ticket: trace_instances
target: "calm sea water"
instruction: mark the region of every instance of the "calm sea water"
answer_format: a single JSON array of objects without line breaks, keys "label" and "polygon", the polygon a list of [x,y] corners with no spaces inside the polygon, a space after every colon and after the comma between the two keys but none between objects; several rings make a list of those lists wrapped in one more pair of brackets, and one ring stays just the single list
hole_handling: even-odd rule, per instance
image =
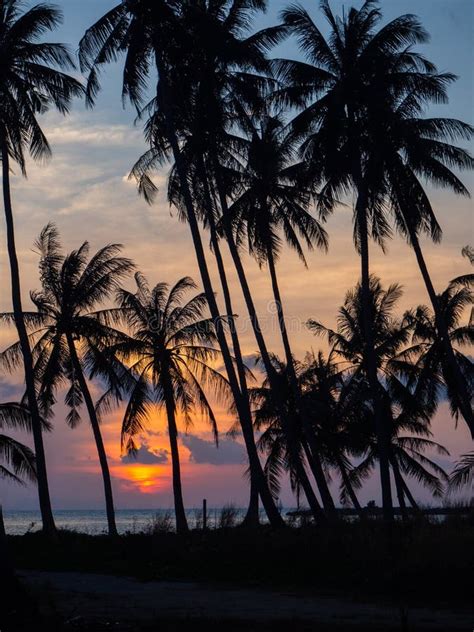
[{"label": "calm sea water", "polygon": [[[57,527],[95,535],[107,532],[107,523],[105,511],[99,510],[56,510],[54,514]],[[155,521],[164,521],[174,528],[174,515],[172,510],[164,509],[133,509],[129,510],[116,510],[116,516],[117,528],[120,533],[131,532],[137,533],[149,529]],[[4,518],[6,533],[13,535],[22,535],[28,532],[37,530],[42,526],[39,511],[10,511],[4,510]],[[190,527],[202,526],[202,512],[198,509],[187,509],[187,515]],[[210,528],[219,523],[222,508],[208,508],[208,524]],[[245,514],[245,509],[237,509],[236,521],[242,519]]]}]

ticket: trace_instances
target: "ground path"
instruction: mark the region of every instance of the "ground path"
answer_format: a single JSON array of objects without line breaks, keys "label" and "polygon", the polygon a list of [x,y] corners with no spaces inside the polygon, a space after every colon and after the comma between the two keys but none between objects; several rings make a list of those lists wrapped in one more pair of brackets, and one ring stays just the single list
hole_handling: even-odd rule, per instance
[{"label": "ground path", "polygon": [[[338,598],[302,596],[290,593],[247,588],[224,588],[200,583],[159,581],[141,582],[130,578],[86,573],[65,572],[22,571],[20,576],[34,592],[40,592],[52,610],[70,620],[78,619],[115,622],[149,622],[161,619],[201,619],[242,621],[243,629],[248,629],[244,622],[292,622],[288,630],[298,630],[297,619],[303,623],[314,622],[316,632],[320,624],[326,630],[328,625],[339,629],[400,630],[400,612],[394,607],[356,603]],[[474,627],[474,612],[435,611],[420,608],[410,610],[408,616],[409,630],[471,631]]]}]

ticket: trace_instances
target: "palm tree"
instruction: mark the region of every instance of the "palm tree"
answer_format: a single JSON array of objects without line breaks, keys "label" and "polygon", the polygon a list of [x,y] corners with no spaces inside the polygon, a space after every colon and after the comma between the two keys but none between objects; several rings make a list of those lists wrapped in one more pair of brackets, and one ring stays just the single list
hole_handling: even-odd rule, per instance
[{"label": "palm tree", "polygon": [[[181,184],[187,220],[190,228],[201,277],[229,381],[236,404],[249,457],[251,471],[271,523],[275,526],[283,526],[284,522],[278,512],[268,489],[255,446],[250,409],[240,389],[212,285],[200,234],[197,215],[189,183],[188,166],[180,149],[180,135],[182,128],[182,109],[184,104],[188,104],[189,86],[194,76],[193,70],[195,65],[188,62],[199,57],[200,51],[196,49],[183,15],[186,9],[207,7],[206,3],[145,0],[127,0],[116,6],[87,31],[80,44],[81,68],[89,73],[87,96],[88,102],[91,106],[99,88],[98,73],[102,65],[116,58],[122,51],[126,52],[124,73],[123,96],[139,109],[142,105],[150,67],[154,67],[158,73],[156,96],[152,103],[152,110],[159,113],[168,153],[172,153]],[[238,28],[246,22],[254,11],[265,7],[265,1],[235,0],[229,4],[227,25]],[[214,18],[221,18],[226,7],[221,3],[212,3]],[[254,55],[258,50],[259,44],[258,39],[253,47]],[[221,48],[229,44],[220,38]]]},{"label": "palm tree", "polygon": [[[406,313],[405,320],[413,327],[412,346],[410,352],[417,358],[417,362],[423,375],[437,376],[438,384],[444,384],[450,404],[452,414],[457,420],[462,410],[459,399],[457,375],[453,371],[442,340],[438,334],[436,314],[425,305],[421,305],[416,309]],[[468,287],[474,283],[474,274],[457,277],[449,283],[447,288],[437,298],[437,305],[442,318],[446,326],[450,344],[456,359],[456,363],[461,371],[471,399],[474,392],[474,365],[470,356],[463,351],[472,347],[474,340],[474,324],[470,320],[466,325],[462,321],[465,313],[472,305],[474,301],[474,292]]]},{"label": "palm tree", "polygon": [[[264,77],[249,72],[248,67],[258,71],[269,70],[269,65],[262,53],[282,36],[285,30],[280,27],[271,28],[245,38],[245,24],[235,20],[231,8],[229,18],[223,10],[216,20],[210,4],[202,3],[197,10],[194,2],[189,15],[188,38],[192,41],[196,56],[187,65],[193,68],[192,77],[195,83],[190,87],[189,106],[180,119],[181,157],[187,168],[188,181],[193,183],[193,196],[197,203],[202,203],[205,213],[203,221],[210,228],[212,245],[220,268],[218,242],[214,234],[215,212],[216,206],[221,215],[220,223],[238,276],[261,357],[267,374],[278,398],[278,381],[264,337],[240,255],[233,233],[228,198],[228,167],[239,169],[237,154],[245,150],[245,141],[232,130],[237,121],[241,123],[247,119],[243,103],[255,111],[263,104],[261,92],[271,81]],[[155,110],[147,125],[147,132],[153,140],[151,149],[136,164],[132,173],[138,179],[140,190],[149,198],[155,190],[149,174],[151,170],[162,163],[166,150],[166,135],[163,131],[163,118],[160,112]],[[174,175],[177,185],[171,180],[171,199],[186,209],[186,198],[177,164]],[[320,466],[315,472],[326,504],[332,509],[333,504]],[[226,45],[216,50],[215,42],[225,41]],[[291,421],[286,422],[287,433],[292,434]],[[286,409],[286,402],[280,401],[281,412]],[[226,298],[226,310],[230,314],[230,303]],[[316,450],[313,464],[319,465]],[[239,5],[244,11],[246,2],[231,5]],[[221,273],[225,295],[225,282]],[[244,64],[244,73],[239,69]],[[200,16],[196,20],[196,9]]]},{"label": "palm tree", "polygon": [[[103,377],[110,383],[109,396],[113,393],[119,398],[126,385],[126,373],[108,351],[109,347],[121,340],[122,334],[107,324],[102,314],[94,310],[118,288],[118,284],[133,268],[132,261],[119,255],[121,246],[117,245],[107,245],[89,258],[89,244],[85,241],[79,249],[63,256],[58,232],[54,224],[48,224],[43,230],[35,245],[40,255],[40,278],[43,289],[30,293],[37,312],[25,312],[23,316],[26,326],[32,329],[30,338],[38,391],[38,399],[43,414],[49,415],[56,400],[55,391],[66,382],[70,385],[64,400],[70,409],[67,419],[68,425],[73,429],[80,421],[79,407],[85,402],[96,445],[103,479],[109,535],[117,536],[111,479],[105,449],[100,428],[100,415],[93,401],[86,375]],[[18,342],[3,352],[1,359],[8,369],[14,368],[18,359]],[[3,319],[12,321],[13,314],[2,314]]]},{"label": "palm tree", "polygon": [[37,463],[38,489],[43,528],[49,534],[54,533],[55,528],[50,499],[40,417],[35,395],[33,365],[26,329],[22,317],[22,307],[19,268],[16,250],[10,180],[10,161],[17,164],[25,176],[25,155],[28,151],[34,160],[42,160],[50,156],[51,151],[46,138],[38,122],[38,116],[53,107],[65,115],[72,98],[83,93],[79,82],[57,69],[74,69],[74,63],[66,47],[62,44],[43,42],[44,33],[54,29],[61,21],[62,16],[59,10],[51,5],[39,4],[22,13],[23,4],[22,0],[1,0],[0,5],[0,56],[2,63],[0,78],[0,136],[4,208],[7,228],[7,246],[10,265],[12,300],[23,360],[28,403],[33,422],[33,434]]},{"label": "palm tree", "polygon": [[[386,426],[389,430],[389,463],[394,473],[398,497],[403,510],[404,497],[409,491],[401,476],[400,471],[416,476],[424,483],[433,485],[433,491],[441,494],[441,489],[432,475],[419,468],[426,464],[439,475],[445,476],[440,468],[421,454],[420,449],[433,448],[444,454],[444,449],[430,440],[429,422],[437,407],[439,380],[435,370],[425,371],[417,362],[413,362],[414,348],[408,347],[413,329],[413,322],[405,316],[402,321],[393,317],[393,310],[402,293],[400,286],[392,285],[385,291],[376,277],[370,277],[371,312],[373,319],[373,335],[375,346],[378,396],[381,403]],[[336,331],[314,320],[307,321],[309,328],[317,334],[326,336],[333,350],[345,365],[344,369],[355,380],[363,401],[370,393],[365,347],[365,330],[363,323],[362,287],[359,283],[355,289],[348,292],[344,304],[339,311]],[[367,454],[361,464],[351,472],[349,478],[357,489],[360,485],[359,475],[367,476],[376,460],[380,462],[380,448],[374,434],[374,411],[369,407],[360,407],[360,413],[352,423],[355,434],[365,438]],[[400,437],[400,432],[409,430],[412,435]]]},{"label": "palm tree", "polygon": [[352,375],[335,360],[336,353],[332,350],[327,359],[321,351],[316,355],[308,353],[299,373],[299,378],[304,407],[318,441],[327,469],[331,468],[337,472],[340,478],[340,501],[345,502],[349,500],[361,519],[364,517],[360,503],[349,475],[353,468],[351,461],[351,457],[360,457],[365,453],[366,445],[364,438],[357,430],[359,420],[367,416],[368,408],[368,392],[358,375]]},{"label": "palm tree", "polygon": [[[237,246],[246,238],[249,250],[261,267],[265,262],[269,269],[278,322],[285,353],[286,367],[295,403],[300,408],[301,398],[284,313],[276,269],[276,264],[281,247],[283,233],[285,241],[295,250],[305,265],[306,263],[300,238],[310,250],[316,245],[321,248],[327,249],[327,236],[321,225],[307,210],[312,198],[312,190],[303,184],[304,166],[296,161],[296,149],[293,137],[278,117],[265,114],[257,123],[241,113],[241,118],[251,135],[246,154],[247,159],[240,173],[234,174],[237,180],[233,203],[228,210],[229,222],[235,232]],[[308,424],[303,420],[303,426],[306,430],[306,445],[311,446],[312,456],[310,462],[326,509],[330,511],[335,507],[321,467],[317,446]]]},{"label": "palm tree", "polygon": [[[261,434],[257,444],[259,449],[266,457],[264,469],[273,496],[277,499],[280,489],[280,481],[281,475],[284,471],[288,473],[292,489],[299,499],[302,491],[307,499],[312,515],[317,522],[323,522],[326,517],[313,489],[307,473],[307,465],[312,466],[313,455],[305,437],[300,417],[292,414],[294,399],[289,374],[286,365],[275,356],[271,356],[274,374],[272,382],[267,375],[260,387],[251,388],[249,392],[253,408],[255,429]],[[275,391],[275,375],[278,379],[278,396]],[[292,418],[290,433],[286,420]],[[282,410],[282,402],[286,407]]]},{"label": "palm tree", "polygon": [[[417,176],[422,175],[459,193],[464,192],[458,180],[448,168],[453,165],[464,167],[473,165],[467,152],[438,141],[469,135],[473,131],[461,122],[444,119],[424,120],[416,117],[428,101],[446,101],[446,87],[454,76],[447,74],[438,74],[433,64],[411,49],[411,45],[427,41],[428,35],[413,15],[403,15],[376,30],[382,16],[375,0],[367,0],[359,11],[352,7],[342,19],[334,15],[327,0],[322,0],[320,6],[330,26],[330,36],[326,39],[303,7],[291,6],[282,13],[285,24],[295,32],[308,63],[281,61],[276,63],[280,78],[290,84],[290,89],[282,97],[307,106],[294,120],[294,132],[304,139],[303,152],[316,180],[322,184],[319,206],[322,215],[332,211],[340,195],[355,190],[354,235],[356,246],[361,256],[361,275],[365,309],[366,353],[372,392],[376,393],[376,361],[371,333],[369,278],[369,234],[382,245],[391,232],[385,210],[389,208],[394,212],[398,228],[408,235],[417,255],[426,283],[429,278],[423,269],[416,236],[420,230],[426,230],[434,237],[440,233]],[[380,402],[374,400],[381,457],[381,478],[386,520],[390,518],[391,495],[389,482],[388,434],[383,425]],[[471,415],[463,397],[467,423]],[[416,188],[418,196],[410,195]],[[460,379],[459,390],[464,390]]]},{"label": "palm tree", "polygon": [[207,387],[212,388],[215,395],[225,401],[229,393],[228,382],[212,365],[223,357],[215,347],[217,340],[213,319],[206,316],[207,300],[205,294],[201,293],[184,302],[185,293],[197,287],[191,278],[182,278],[170,289],[166,283],[159,283],[151,290],[143,275],[138,272],[135,276],[137,287],[135,294],[121,289],[117,294],[119,309],[111,314],[125,323],[130,330],[130,337],[116,345],[114,350],[124,361],[129,362],[136,377],[136,384],[132,390],[122,424],[122,443],[129,453],[135,451],[134,436],[142,431],[150,416],[153,405],[163,406],[166,410],[172,462],[174,499],[177,531],[181,533],[189,530],[183,502],[178,441],[177,413],[182,413],[186,428],[192,424],[192,417],[196,410],[200,410],[210,422],[216,443],[218,439],[217,422],[206,392]]}]

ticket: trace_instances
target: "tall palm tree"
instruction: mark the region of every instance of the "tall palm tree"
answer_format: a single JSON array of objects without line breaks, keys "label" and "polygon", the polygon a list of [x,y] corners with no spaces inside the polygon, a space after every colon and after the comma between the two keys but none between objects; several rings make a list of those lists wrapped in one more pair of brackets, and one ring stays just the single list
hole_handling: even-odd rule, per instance
[{"label": "tall palm tree", "polygon": [[[108,351],[109,347],[121,340],[122,334],[106,323],[102,314],[95,311],[101,303],[110,297],[124,278],[133,268],[132,262],[127,258],[120,256],[120,245],[107,245],[89,258],[89,244],[85,241],[79,249],[73,251],[66,256],[62,254],[58,231],[53,224],[48,224],[41,233],[35,245],[40,255],[39,271],[42,289],[31,293],[31,298],[38,311],[25,312],[23,316],[26,326],[32,330],[30,336],[40,408],[45,415],[49,415],[56,400],[55,393],[64,383],[70,384],[64,399],[70,411],[67,417],[67,424],[73,429],[80,421],[79,407],[85,403],[96,445],[103,479],[109,535],[117,535],[111,478],[100,426],[100,417],[93,400],[86,376],[100,376],[110,383],[110,388],[118,398],[126,384],[127,376]],[[14,368],[18,357],[18,342],[1,354],[1,360],[9,368]],[[2,319],[13,319],[13,314],[2,314]]]},{"label": "tall palm tree", "polygon": [[[213,14],[212,5],[207,3],[185,4],[190,10],[188,36],[197,55],[187,63],[188,68],[193,68],[188,109],[181,118],[181,148],[182,158],[187,167],[188,180],[194,184],[199,179],[197,200],[202,201],[206,215],[203,219],[210,229],[213,248],[219,260],[218,244],[213,236],[214,210],[216,204],[221,215],[220,223],[238,276],[263,364],[278,399],[278,379],[266,344],[240,254],[234,238],[229,210],[228,189],[228,170],[230,166],[239,169],[236,155],[245,150],[245,142],[232,128],[247,118],[243,104],[256,111],[263,105],[262,91],[273,83],[267,78],[254,73],[270,69],[263,52],[284,34],[284,29],[278,27],[267,29],[245,38],[246,24],[235,19],[230,10],[229,18],[223,9],[217,20]],[[148,196],[155,190],[149,176],[151,168],[161,163],[166,152],[161,113],[155,110],[146,130],[153,135],[152,149],[139,160],[132,173],[139,179],[140,189]],[[178,187],[171,182],[172,200],[178,199],[186,209],[185,193],[182,187],[182,179],[177,169]],[[331,509],[333,504],[320,466],[315,472],[325,501]],[[292,425],[290,420],[285,423],[288,435],[292,433]],[[230,8],[238,4],[243,11],[247,3],[228,3]],[[283,399],[280,403],[280,411],[288,410]],[[313,463],[319,465],[316,451]],[[196,200],[196,185],[192,189]],[[228,314],[230,304],[226,301]],[[248,66],[255,72],[250,74]]]},{"label": "tall palm tree", "polygon": [[218,439],[217,422],[205,388],[211,388],[216,396],[225,401],[229,394],[228,382],[213,365],[222,359],[222,355],[215,346],[217,339],[213,320],[204,314],[207,307],[206,295],[201,293],[184,302],[185,293],[197,287],[191,278],[182,278],[171,288],[165,283],[159,283],[151,290],[144,276],[137,272],[135,276],[137,287],[135,294],[121,289],[117,295],[119,310],[112,313],[129,327],[130,337],[115,346],[115,351],[124,361],[129,362],[136,377],[136,384],[132,390],[122,424],[122,442],[129,452],[134,452],[135,446],[133,439],[136,434],[142,432],[155,404],[166,409],[172,463],[174,499],[177,531],[181,533],[189,530],[183,502],[178,441],[177,413],[182,413],[186,427],[192,424],[192,415],[199,409],[210,422],[216,443]]},{"label": "tall palm tree", "polygon": [[25,325],[23,321],[19,267],[16,251],[10,179],[10,161],[17,164],[25,176],[25,155],[28,151],[34,160],[42,160],[50,156],[51,150],[38,121],[38,116],[53,107],[65,115],[73,97],[82,95],[82,88],[79,82],[60,71],[74,68],[73,60],[64,44],[43,42],[43,35],[58,26],[62,18],[61,12],[52,5],[39,4],[23,12],[23,2],[19,0],[0,0],[0,57],[2,61],[0,73],[0,145],[2,165],[3,197],[7,231],[7,246],[10,265],[12,300],[23,360],[28,401],[33,421],[33,434],[37,463],[39,501],[44,531],[52,534],[55,530],[54,519],[52,514],[40,417],[35,395],[33,365]]},{"label": "tall palm tree", "polygon": [[[385,212],[388,207],[395,213],[397,225],[408,236],[422,267],[416,235],[426,229],[434,238],[439,232],[417,176],[422,175],[436,183],[452,187],[458,193],[463,192],[458,179],[449,171],[450,166],[472,166],[472,160],[466,152],[440,141],[472,134],[468,125],[446,119],[423,120],[417,117],[427,102],[446,100],[446,87],[453,78],[451,74],[438,74],[434,66],[410,46],[427,41],[428,35],[413,15],[402,15],[377,30],[382,16],[376,0],[367,0],[359,11],[352,7],[342,19],[334,15],[327,0],[321,0],[320,7],[330,26],[330,36],[326,39],[306,11],[300,6],[289,7],[282,14],[284,21],[295,34],[307,59],[306,63],[282,61],[276,63],[280,78],[290,84],[290,89],[281,97],[306,106],[294,121],[294,132],[305,139],[303,150],[316,180],[322,184],[319,208],[324,215],[333,209],[338,197],[353,190],[356,195],[354,214],[354,238],[361,257],[361,274],[364,297],[368,368],[373,393],[376,398],[376,361],[371,333],[369,277],[369,235],[382,245],[390,234],[390,225]],[[391,495],[389,482],[388,433],[383,424],[380,401],[374,400],[381,457],[381,478],[386,520],[390,518]],[[465,418],[469,424],[472,413],[463,396]],[[419,192],[408,205],[407,190]],[[460,378],[458,390],[463,391],[463,382]],[[429,279],[421,267],[425,281]]]},{"label": "tall palm tree", "polygon": [[[315,246],[327,249],[327,236],[321,225],[308,211],[313,192],[304,182],[304,165],[296,161],[296,149],[293,136],[278,117],[265,114],[256,122],[242,112],[240,120],[245,123],[251,138],[247,148],[246,160],[240,173],[236,173],[236,191],[233,196],[234,200],[228,210],[229,222],[235,232],[237,246],[246,238],[249,251],[261,266],[266,263],[269,269],[278,322],[285,352],[286,368],[293,394],[295,405],[299,406],[301,398],[290,342],[287,330],[276,268],[282,242],[281,233],[286,241],[296,252],[305,265],[306,263],[300,238],[310,250]],[[326,510],[335,509],[320,462],[317,446],[309,425],[302,419],[307,436],[305,445],[310,445],[312,452],[311,464]]]},{"label": "tall palm tree", "polygon": [[[158,72],[156,96],[153,100],[153,110],[159,113],[162,122],[163,138],[166,142],[168,152],[172,154],[182,187],[186,216],[190,229],[203,284],[229,381],[236,404],[249,457],[251,472],[271,523],[275,526],[283,526],[284,522],[278,512],[268,489],[255,446],[250,409],[241,391],[217,305],[202,243],[196,211],[190,186],[188,166],[180,149],[180,135],[182,128],[182,106],[189,103],[189,88],[195,64],[188,63],[200,56],[189,30],[189,25],[183,17],[186,9],[199,8],[208,5],[203,3],[145,0],[128,0],[116,6],[87,31],[80,44],[81,68],[89,73],[87,97],[91,106],[99,88],[98,73],[103,64],[115,59],[122,51],[126,52],[124,73],[123,96],[139,109],[142,105],[151,66]],[[264,8],[265,1],[235,0],[228,3],[211,3],[215,18],[222,18],[222,12],[228,9],[228,25],[243,26],[255,11]],[[258,53],[259,44],[258,37],[253,49],[254,54]],[[221,39],[221,48],[228,44]]]}]

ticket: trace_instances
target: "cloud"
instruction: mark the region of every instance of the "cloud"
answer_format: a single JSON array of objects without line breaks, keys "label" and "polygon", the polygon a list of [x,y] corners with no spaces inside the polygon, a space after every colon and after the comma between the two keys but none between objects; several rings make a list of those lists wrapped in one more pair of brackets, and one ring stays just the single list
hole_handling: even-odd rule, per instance
[{"label": "cloud", "polygon": [[140,464],[145,465],[164,464],[168,462],[168,451],[164,449],[156,450],[151,449],[146,441],[142,441],[142,444],[135,454],[127,455],[122,456],[120,460],[124,464]]},{"label": "cloud", "polygon": [[0,384],[0,402],[4,402],[19,401],[22,397],[24,392],[24,388],[23,384],[14,383],[7,381],[2,377]]},{"label": "cloud", "polygon": [[246,460],[244,447],[239,443],[230,439],[226,439],[219,441],[219,447],[216,447],[213,441],[207,441],[191,434],[182,436],[182,444],[191,451],[190,460],[195,463],[200,464],[226,465],[229,464],[242,464]]}]

